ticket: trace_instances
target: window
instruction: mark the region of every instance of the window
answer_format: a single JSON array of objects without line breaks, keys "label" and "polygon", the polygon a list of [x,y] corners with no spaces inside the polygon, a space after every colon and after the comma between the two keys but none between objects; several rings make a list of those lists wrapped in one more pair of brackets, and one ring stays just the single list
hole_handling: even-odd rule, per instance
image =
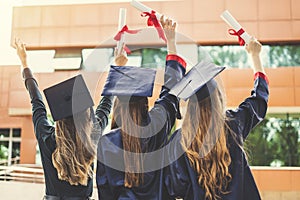
[{"label": "window", "polygon": [[[248,55],[243,46],[231,45],[225,45],[221,46],[199,46],[198,51],[199,60],[210,58],[215,64],[235,68],[247,68],[251,66],[251,63],[249,63]],[[273,67],[296,66],[300,66],[300,45],[263,45],[261,53],[262,62],[263,66],[268,67]]]},{"label": "window", "polygon": [[17,163],[19,163],[20,153],[21,132],[21,129],[0,129],[0,164],[3,165],[9,165]]},{"label": "window", "polygon": [[300,118],[299,114],[274,114],[268,116],[256,127],[251,132],[248,136],[245,142],[245,149],[248,154],[248,160],[251,165],[260,166],[300,166]]}]

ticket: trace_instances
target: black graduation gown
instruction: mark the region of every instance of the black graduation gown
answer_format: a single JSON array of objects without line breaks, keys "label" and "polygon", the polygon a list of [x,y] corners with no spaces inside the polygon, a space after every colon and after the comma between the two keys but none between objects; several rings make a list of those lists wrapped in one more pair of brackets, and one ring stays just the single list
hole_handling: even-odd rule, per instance
[{"label": "black graduation gown", "polygon": [[[88,197],[92,195],[93,187],[93,182],[91,178],[89,178],[87,186],[78,185],[78,186],[71,185],[67,182],[58,179],[57,171],[54,167],[52,161],[52,154],[56,148],[55,133],[55,129],[48,120],[45,106],[40,92],[37,83],[34,78],[29,68],[23,70],[23,76],[25,80],[25,84],[28,91],[30,95],[32,107],[33,116],[32,116],[36,138],[37,139],[41,155],[41,157],[44,173],[46,190],[45,188],[46,195],[56,196],[63,197]],[[97,127],[99,127],[103,130],[107,126],[108,116],[110,112],[112,103],[111,99],[107,97],[103,97],[98,106],[96,112],[96,119],[98,119]],[[101,133],[92,132],[94,133],[93,137],[97,138],[96,134],[100,135]]]},{"label": "black graduation gown", "polygon": [[[145,158],[144,167],[150,169],[152,164],[155,163],[160,166],[153,171],[148,170],[144,173],[144,183],[137,187],[128,188],[124,187],[124,179],[125,175],[124,170],[124,163],[122,137],[121,134],[120,129],[114,129],[101,137],[98,146],[98,154],[96,178],[98,190],[98,197],[102,200],[126,200],[134,200],[139,199],[152,200],[167,199],[166,190],[163,186],[162,167],[163,153],[152,158]],[[175,122],[176,115],[179,116],[179,99],[172,95],[168,94],[169,89],[183,77],[185,70],[181,64],[175,60],[167,60],[165,71],[165,82],[162,88],[159,99],[155,103],[154,107],[148,112],[148,117],[144,121],[147,126],[141,134],[149,137],[140,138],[143,153],[144,152],[152,152],[161,148],[167,141],[168,135]],[[113,166],[118,165],[118,167]]]},{"label": "black graduation gown", "polygon": [[[269,97],[268,88],[268,84],[264,78],[258,77],[255,81],[255,85],[250,97],[240,104],[236,110],[228,110],[225,115],[234,120],[227,121],[228,125],[234,131],[237,140],[235,140],[231,134],[228,134],[228,145],[232,161],[229,167],[229,171],[232,176],[232,180],[229,184],[228,189],[229,193],[220,195],[222,200],[256,200],[261,199],[260,195],[250,169],[244,153],[236,142],[238,140],[241,145],[249,133],[258,123],[262,121],[265,116],[267,109],[268,95]],[[169,145],[167,157],[169,159],[173,159],[172,161],[179,157],[180,158],[164,169],[164,181],[169,193],[173,198],[178,197],[189,200],[200,200],[205,199],[205,192],[202,187],[198,184],[197,175],[193,168],[192,168],[186,155],[183,151],[180,144],[181,134],[181,128],[172,135],[170,141],[173,145]]]}]

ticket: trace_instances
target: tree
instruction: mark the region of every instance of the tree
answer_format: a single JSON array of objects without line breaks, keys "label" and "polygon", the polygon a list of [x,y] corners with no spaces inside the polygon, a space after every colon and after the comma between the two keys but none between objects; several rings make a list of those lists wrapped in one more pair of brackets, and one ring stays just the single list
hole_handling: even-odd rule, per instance
[{"label": "tree", "polygon": [[153,49],[149,48],[150,49],[143,49],[142,52],[142,67],[153,68],[164,68],[165,66],[165,59],[167,54],[167,50],[164,48],[157,49]]},{"label": "tree", "polygon": [[300,47],[296,45],[285,45],[283,46],[270,46],[269,53],[270,65],[273,66],[277,67],[284,66],[299,66],[300,64]]},{"label": "tree", "polygon": [[269,126],[268,128],[269,120],[270,119],[264,119],[263,121],[250,132],[245,142],[244,148],[246,152],[248,155],[248,160],[250,164],[250,165],[261,166],[270,166],[271,162],[275,159],[276,155],[276,148],[272,142],[273,142],[271,138],[270,137],[271,132]]},{"label": "tree", "polygon": [[234,68],[238,68],[249,67],[248,61],[247,54],[243,47],[237,46],[231,46],[225,45],[227,46],[203,46],[199,48],[198,60],[208,59],[206,58],[209,56],[211,61],[217,65],[224,66],[229,66]]},{"label": "tree", "polygon": [[288,113],[286,119],[278,119],[276,123],[273,124],[273,126],[276,130],[275,137],[275,142],[278,143],[278,148],[276,154],[279,160],[283,161],[285,166],[299,166],[300,164],[299,154],[300,152],[299,134],[298,130],[300,129],[299,124],[299,119],[290,117]]}]

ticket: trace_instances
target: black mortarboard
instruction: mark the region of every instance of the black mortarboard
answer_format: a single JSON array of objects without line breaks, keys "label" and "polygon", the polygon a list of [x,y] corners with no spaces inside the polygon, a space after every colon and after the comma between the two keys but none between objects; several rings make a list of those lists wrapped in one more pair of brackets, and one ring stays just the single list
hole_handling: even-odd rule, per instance
[{"label": "black mortarboard", "polygon": [[170,91],[170,94],[172,94],[186,101],[190,97],[197,92],[200,95],[196,94],[198,98],[202,98],[209,96],[209,94],[217,85],[213,78],[216,76],[226,68],[215,65],[214,63],[203,61],[196,65],[184,76],[182,80],[175,85]]},{"label": "black mortarboard", "polygon": [[88,89],[81,74],[62,82],[48,88],[44,90],[44,93],[48,103],[54,122],[55,121],[70,117],[77,113],[81,112],[93,106],[94,104]]},{"label": "black mortarboard", "polygon": [[153,69],[136,67],[126,66],[111,66],[104,88],[101,96],[132,96],[147,97],[151,97],[153,90],[156,71]]}]

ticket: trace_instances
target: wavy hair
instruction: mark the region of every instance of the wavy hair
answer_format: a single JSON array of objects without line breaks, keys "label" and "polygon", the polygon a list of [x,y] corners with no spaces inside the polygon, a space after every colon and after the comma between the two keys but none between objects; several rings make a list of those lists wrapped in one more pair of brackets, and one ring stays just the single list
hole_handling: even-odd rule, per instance
[{"label": "wavy hair", "polygon": [[71,117],[60,120],[56,122],[56,148],[52,155],[52,161],[54,166],[57,170],[59,179],[69,182],[72,185],[82,185],[86,186],[90,177],[92,177],[93,172],[91,166],[94,160],[96,154],[95,150],[95,146],[92,142],[90,137],[92,126],[89,109],[85,111],[77,114],[76,114]]},{"label": "wavy hair", "polygon": [[198,175],[198,182],[205,191],[205,199],[220,199],[220,194],[224,194],[228,192],[226,189],[231,179],[231,175],[228,168],[231,162],[231,157],[227,145],[227,139],[226,130],[227,128],[224,109],[225,108],[221,91],[217,87],[214,91],[210,93],[210,96],[200,101],[195,100],[196,96],[189,100],[187,107],[187,111],[182,126],[182,134],[181,145],[185,151],[191,165]]},{"label": "wavy hair", "polygon": [[139,137],[140,133],[140,129],[139,128],[142,124],[143,119],[147,118],[148,108],[148,101],[147,97],[117,97],[114,103],[112,119],[111,129],[114,129],[120,127],[121,129],[122,140],[124,152],[124,159],[125,171],[124,186],[130,188],[138,186],[143,183],[144,180],[143,173],[135,173],[143,171],[143,162],[141,142]]}]

